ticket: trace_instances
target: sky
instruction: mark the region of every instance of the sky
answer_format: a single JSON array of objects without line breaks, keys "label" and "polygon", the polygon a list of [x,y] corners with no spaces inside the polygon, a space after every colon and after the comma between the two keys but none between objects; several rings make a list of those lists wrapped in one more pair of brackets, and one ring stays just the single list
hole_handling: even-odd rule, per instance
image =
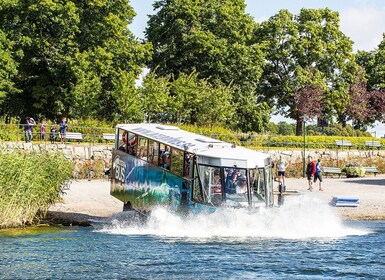
[{"label": "sky", "polygon": [[[362,50],[368,51],[376,49],[382,39],[382,35],[385,31],[385,0],[272,0],[268,1],[264,0],[245,0],[246,6],[246,13],[250,14],[257,22],[262,22],[275,15],[282,9],[286,9],[294,14],[298,14],[301,8],[326,8],[339,12],[340,18],[340,30],[354,42],[353,51]],[[134,19],[133,23],[129,26],[130,30],[139,38],[144,38],[144,31],[146,27],[149,14],[154,14],[152,4],[156,1],[150,0],[131,0],[130,3],[134,9],[137,15]],[[374,136],[379,137],[385,136],[385,125],[378,123],[375,127],[369,130]],[[272,121],[277,122],[282,121],[293,122],[293,120],[285,119],[280,116],[273,116]]]}]

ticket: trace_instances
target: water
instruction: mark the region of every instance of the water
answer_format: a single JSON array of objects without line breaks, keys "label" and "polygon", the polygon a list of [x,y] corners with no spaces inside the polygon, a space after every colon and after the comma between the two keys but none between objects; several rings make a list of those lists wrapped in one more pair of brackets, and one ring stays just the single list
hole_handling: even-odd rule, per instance
[{"label": "water", "polygon": [[95,221],[94,227],[86,228],[40,228],[32,230],[0,231],[0,279],[385,279],[385,221],[356,221],[344,222],[339,219],[334,209],[316,200],[299,198],[286,203],[283,207],[252,213],[241,210],[227,210],[208,215],[198,215],[185,220],[168,212],[164,209],[156,209],[145,224],[133,224],[130,214],[124,213],[105,221]]}]

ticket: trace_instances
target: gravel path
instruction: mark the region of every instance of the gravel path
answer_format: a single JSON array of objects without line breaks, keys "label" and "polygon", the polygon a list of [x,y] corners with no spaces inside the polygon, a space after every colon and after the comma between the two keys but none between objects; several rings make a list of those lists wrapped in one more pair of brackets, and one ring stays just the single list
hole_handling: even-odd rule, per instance
[{"label": "gravel path", "polygon": [[[307,191],[307,181],[303,178],[298,179],[290,178],[286,178],[286,189],[290,191],[298,191],[301,195],[310,196],[314,196],[328,203],[336,196],[355,196],[360,199],[360,203],[358,207],[338,207],[338,211],[343,219],[375,219],[373,220],[385,219],[385,175],[379,175],[377,176],[369,176],[362,178],[325,178],[323,183],[324,191],[318,191],[318,184],[315,185],[313,192]],[[63,197],[63,202],[50,207],[48,217],[58,223],[86,223],[90,218],[94,219],[108,217],[122,211],[123,203],[109,195],[109,181],[105,180],[82,180],[78,181],[73,181]],[[291,197],[286,196],[285,201]]]}]

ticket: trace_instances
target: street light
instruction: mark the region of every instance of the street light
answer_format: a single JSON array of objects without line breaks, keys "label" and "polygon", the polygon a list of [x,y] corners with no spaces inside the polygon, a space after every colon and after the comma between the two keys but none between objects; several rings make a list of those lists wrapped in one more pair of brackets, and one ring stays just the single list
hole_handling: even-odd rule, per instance
[{"label": "street light", "polygon": [[303,115],[302,117],[303,123],[303,177],[306,177],[306,121],[307,115]]},{"label": "street light", "polygon": [[[370,132],[372,135],[372,156],[374,153],[374,138],[376,138],[376,131]],[[373,139],[373,135],[374,133],[374,137]]]}]

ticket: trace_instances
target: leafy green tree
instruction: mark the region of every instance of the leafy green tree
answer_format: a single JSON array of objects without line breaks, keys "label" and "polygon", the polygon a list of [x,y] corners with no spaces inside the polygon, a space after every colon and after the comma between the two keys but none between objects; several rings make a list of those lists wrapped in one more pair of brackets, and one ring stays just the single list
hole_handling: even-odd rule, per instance
[{"label": "leafy green tree", "polygon": [[44,0],[39,2],[29,1],[17,1],[5,6],[1,12],[5,14],[0,23],[3,29],[14,42],[15,59],[19,65],[19,70],[15,82],[22,92],[8,95],[6,103],[7,114],[16,115],[32,114],[36,116],[45,114],[50,117],[67,109],[63,106],[68,98],[70,77],[70,66],[76,51],[75,35],[78,31],[79,18],[76,13],[76,7],[72,1],[65,2]]},{"label": "leafy green tree", "polygon": [[383,38],[378,47],[375,53],[374,70],[371,74],[373,75],[375,80],[373,83],[373,89],[379,90],[381,89],[385,89],[385,34],[384,32],[383,37]]},{"label": "leafy green tree", "polygon": [[278,134],[283,135],[294,135],[295,133],[295,125],[293,124],[289,124],[285,122],[282,121],[278,123]]},{"label": "leafy green tree", "polygon": [[[351,40],[339,30],[339,17],[337,12],[333,12],[327,9],[302,9],[296,17],[286,10],[281,10],[278,14],[261,24],[261,28],[256,33],[256,40],[263,41],[267,55],[265,60],[267,61],[259,88],[259,92],[265,95],[266,99],[271,105],[275,105],[279,113],[286,117],[291,118],[297,121],[296,135],[300,135],[302,130],[302,120],[296,109],[294,94],[303,88],[319,87],[326,90],[323,95],[324,114],[329,118],[333,115],[343,111],[347,104],[342,100],[348,100],[348,86],[355,70],[355,64],[353,58]],[[312,79],[308,79],[311,72]]]},{"label": "leafy green tree", "polygon": [[12,79],[17,73],[17,64],[13,58],[12,53],[12,42],[7,39],[5,33],[0,29],[0,109],[2,104],[7,93],[16,93],[17,90]]},{"label": "leafy green tree", "polygon": [[129,72],[133,76],[137,77],[150,54],[150,44],[144,44],[137,40],[129,30],[128,26],[135,14],[128,0],[114,1],[78,1],[41,0],[43,1],[10,1],[1,8],[0,27],[14,43],[13,48],[15,59],[19,66],[19,71],[14,80],[16,85],[22,91],[17,94],[8,94],[5,103],[7,109],[4,113],[17,116],[28,114],[36,116],[45,116],[51,119],[57,118],[61,115],[77,117],[91,117],[113,119],[113,114],[119,102],[115,93],[116,80],[125,72]]},{"label": "leafy green tree", "polygon": [[223,125],[231,119],[234,113],[234,107],[231,100],[232,100],[233,89],[218,82],[215,84],[210,83],[206,80],[198,78],[198,73],[194,72],[189,75],[182,73],[170,83],[170,90],[167,105],[163,109],[163,113],[159,115],[161,121],[168,122],[183,123],[203,125]]},{"label": "leafy green tree", "polygon": [[114,86],[116,90],[114,92],[114,98],[119,106],[113,110],[114,114],[116,121],[131,122],[142,122],[144,118],[139,92],[135,87],[135,77],[132,72],[120,70],[120,74],[114,82]]},{"label": "leafy green tree", "polygon": [[142,105],[145,117],[147,122],[155,122],[162,121],[163,118],[166,118],[166,114],[169,102],[170,88],[171,87],[170,80],[169,76],[159,77],[158,78],[154,71],[152,71],[143,79],[143,87],[139,89],[140,91],[140,98]]},{"label": "leafy green tree", "polygon": [[255,94],[255,87],[262,72],[263,54],[259,45],[252,41],[257,25],[251,17],[245,13],[245,5],[244,0],[211,0],[207,1],[199,0],[180,0],[178,1],[158,1],[154,2],[154,8],[157,13],[150,17],[146,31],[147,40],[154,46],[154,51],[151,68],[156,69],[156,73],[162,76],[172,74],[176,79],[183,73],[188,75],[194,72],[199,73],[199,78],[214,83],[219,80],[225,85],[230,85],[234,89],[233,100],[237,112],[234,117],[234,122],[240,130],[257,130],[267,124],[261,114],[268,114],[267,103],[260,106]]},{"label": "leafy green tree", "polygon": [[369,91],[376,89],[377,85],[377,80],[375,72],[375,58],[376,52],[375,50],[367,52],[365,51],[358,51],[355,57],[356,62],[359,66],[363,68],[365,72],[365,76],[367,88],[368,92]]}]

